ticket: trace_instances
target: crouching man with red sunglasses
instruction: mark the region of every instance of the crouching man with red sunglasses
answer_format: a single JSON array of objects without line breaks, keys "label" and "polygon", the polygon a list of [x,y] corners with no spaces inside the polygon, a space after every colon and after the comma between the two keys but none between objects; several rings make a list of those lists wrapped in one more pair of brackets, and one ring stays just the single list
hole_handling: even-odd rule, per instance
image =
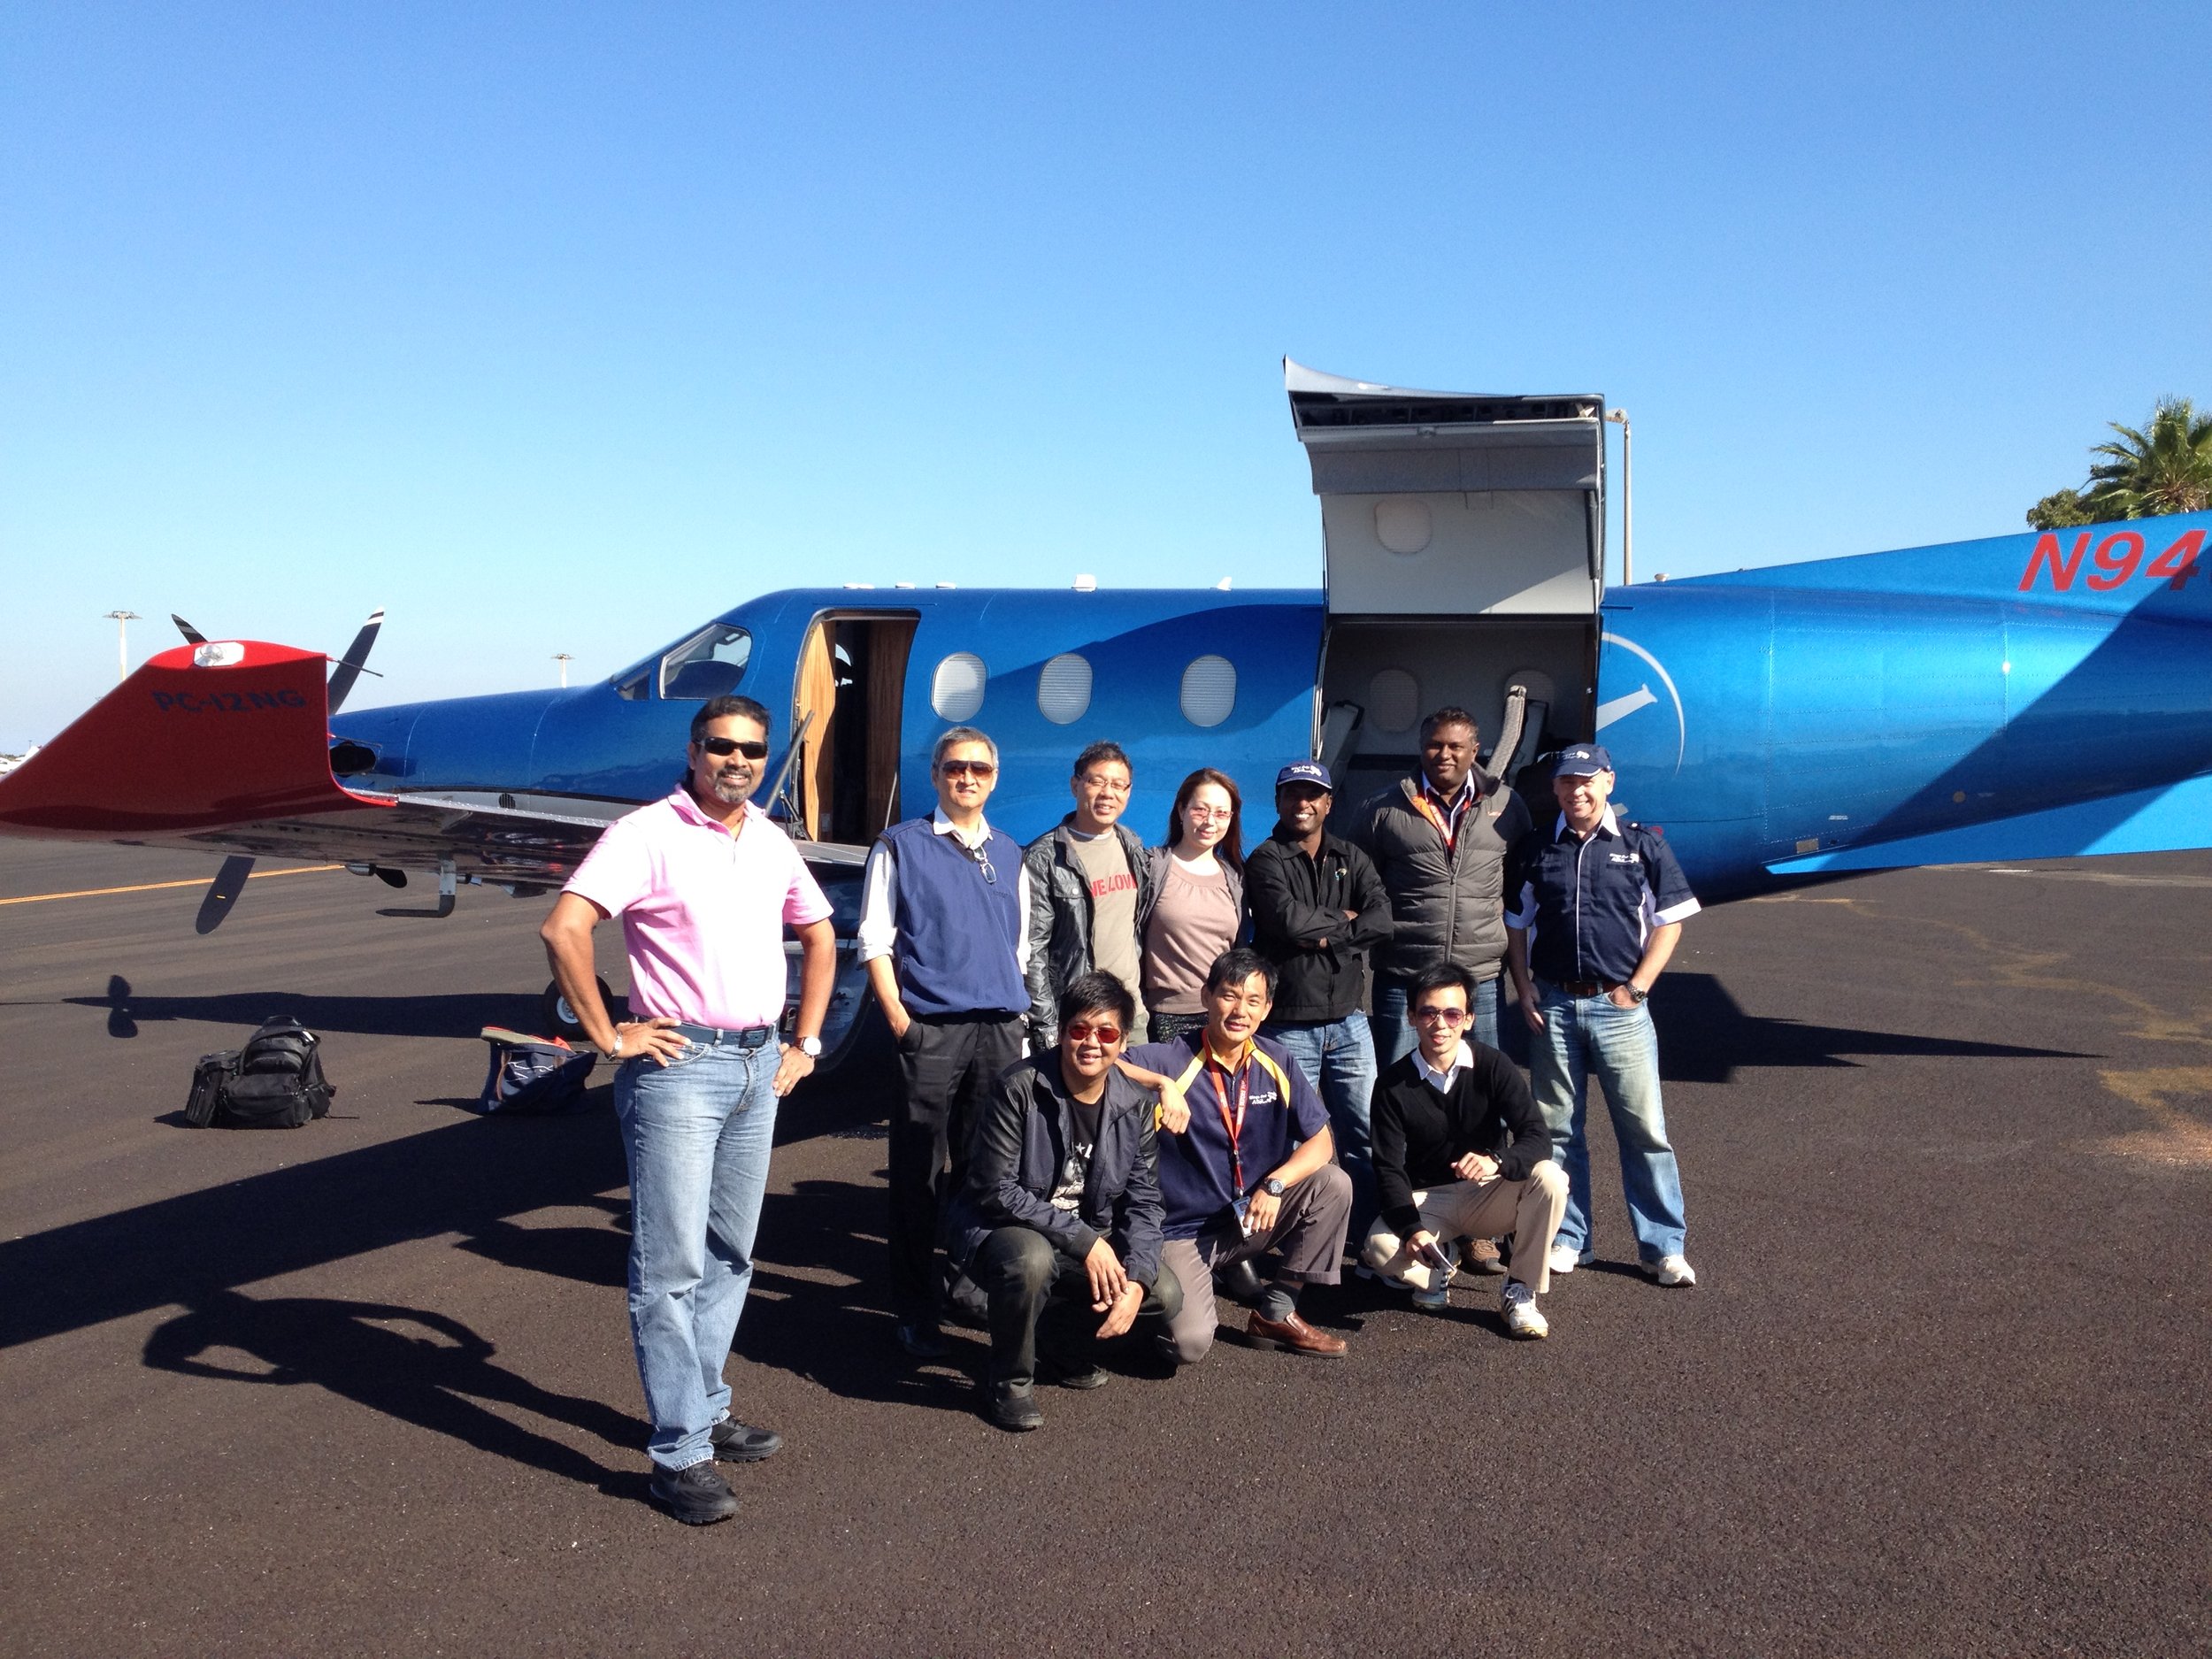
[{"label": "crouching man with red sunglasses", "polygon": [[1002,1071],[978,1115],[965,1177],[951,1217],[953,1255],[988,1298],[991,1352],[986,1411],[997,1425],[1018,1432],[1041,1425],[1033,1386],[1040,1373],[1068,1388],[1090,1390],[1110,1379],[1095,1361],[1096,1343],[1125,1335],[1141,1317],[1167,1325],[1182,1306],[1177,1279],[1160,1271],[1164,1209],[1158,1176],[1154,1094],[1116,1067],[1135,1013],[1133,998],[1118,977],[1095,970],[1075,978],[1057,999],[1057,1048]]}]

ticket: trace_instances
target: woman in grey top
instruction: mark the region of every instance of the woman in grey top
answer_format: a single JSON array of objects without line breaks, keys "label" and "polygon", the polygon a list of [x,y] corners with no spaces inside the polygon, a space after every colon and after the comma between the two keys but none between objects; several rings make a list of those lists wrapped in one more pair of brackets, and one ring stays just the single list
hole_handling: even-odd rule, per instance
[{"label": "woman in grey top", "polygon": [[1219,771],[1203,767],[1185,778],[1176,795],[1165,846],[1148,851],[1149,907],[1138,918],[1142,949],[1142,1001],[1148,1014],[1151,1041],[1166,1041],[1204,1025],[1201,990],[1213,961],[1234,944],[1242,929],[1242,864],[1240,794],[1233,781]]}]

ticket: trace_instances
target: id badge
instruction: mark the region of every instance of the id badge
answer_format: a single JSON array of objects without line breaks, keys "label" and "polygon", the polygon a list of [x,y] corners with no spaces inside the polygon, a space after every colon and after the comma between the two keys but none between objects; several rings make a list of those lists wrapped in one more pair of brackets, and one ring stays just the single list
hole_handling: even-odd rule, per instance
[{"label": "id badge", "polygon": [[1253,1229],[1248,1211],[1250,1200],[1248,1194],[1240,1194],[1233,1201],[1233,1208],[1242,1236],[1248,1238],[1251,1236]]}]

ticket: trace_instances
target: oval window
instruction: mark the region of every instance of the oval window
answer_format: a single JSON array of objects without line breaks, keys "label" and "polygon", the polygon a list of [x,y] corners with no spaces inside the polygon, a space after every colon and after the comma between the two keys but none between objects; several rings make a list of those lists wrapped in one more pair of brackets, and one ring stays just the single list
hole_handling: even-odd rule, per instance
[{"label": "oval window", "polygon": [[1048,721],[1061,726],[1073,723],[1086,714],[1092,696],[1093,670],[1087,660],[1078,653],[1063,653],[1049,659],[1041,671],[1037,697],[1039,710]]},{"label": "oval window", "polygon": [[1409,672],[1399,668],[1386,668],[1377,672],[1370,682],[1367,712],[1379,730],[1386,733],[1398,733],[1411,730],[1419,714],[1418,683]]},{"label": "oval window", "polygon": [[1236,672],[1233,665],[1224,657],[1210,654],[1194,658],[1183,672],[1179,703],[1184,717],[1195,726],[1216,727],[1228,718],[1234,707],[1236,690]]},{"label": "oval window", "polygon": [[941,718],[956,723],[972,718],[982,707],[987,674],[983,659],[971,652],[956,652],[941,660],[933,674],[931,697],[933,709]]}]

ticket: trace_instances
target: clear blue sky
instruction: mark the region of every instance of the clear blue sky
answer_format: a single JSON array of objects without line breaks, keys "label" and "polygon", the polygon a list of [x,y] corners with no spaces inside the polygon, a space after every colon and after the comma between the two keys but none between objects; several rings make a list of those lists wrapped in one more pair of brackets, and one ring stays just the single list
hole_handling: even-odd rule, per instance
[{"label": "clear blue sky", "polygon": [[1601,392],[1636,422],[1638,568],[1677,573],[2015,531],[2037,495],[2080,479],[2106,419],[2142,418],[2161,392],[2212,400],[2212,226],[2198,159],[2212,14],[2207,7],[1294,6],[172,5],[21,0],[0,15],[0,749],[45,738],[113,682],[113,607],[134,609],[133,660],[171,642],[171,610],[210,630],[339,649],[373,605],[391,610],[364,703],[552,683],[557,649],[595,677],[758,591],[839,580],[1302,585],[1319,580],[1318,516],[1279,388],[1280,356],[1361,377],[1461,390]]}]

